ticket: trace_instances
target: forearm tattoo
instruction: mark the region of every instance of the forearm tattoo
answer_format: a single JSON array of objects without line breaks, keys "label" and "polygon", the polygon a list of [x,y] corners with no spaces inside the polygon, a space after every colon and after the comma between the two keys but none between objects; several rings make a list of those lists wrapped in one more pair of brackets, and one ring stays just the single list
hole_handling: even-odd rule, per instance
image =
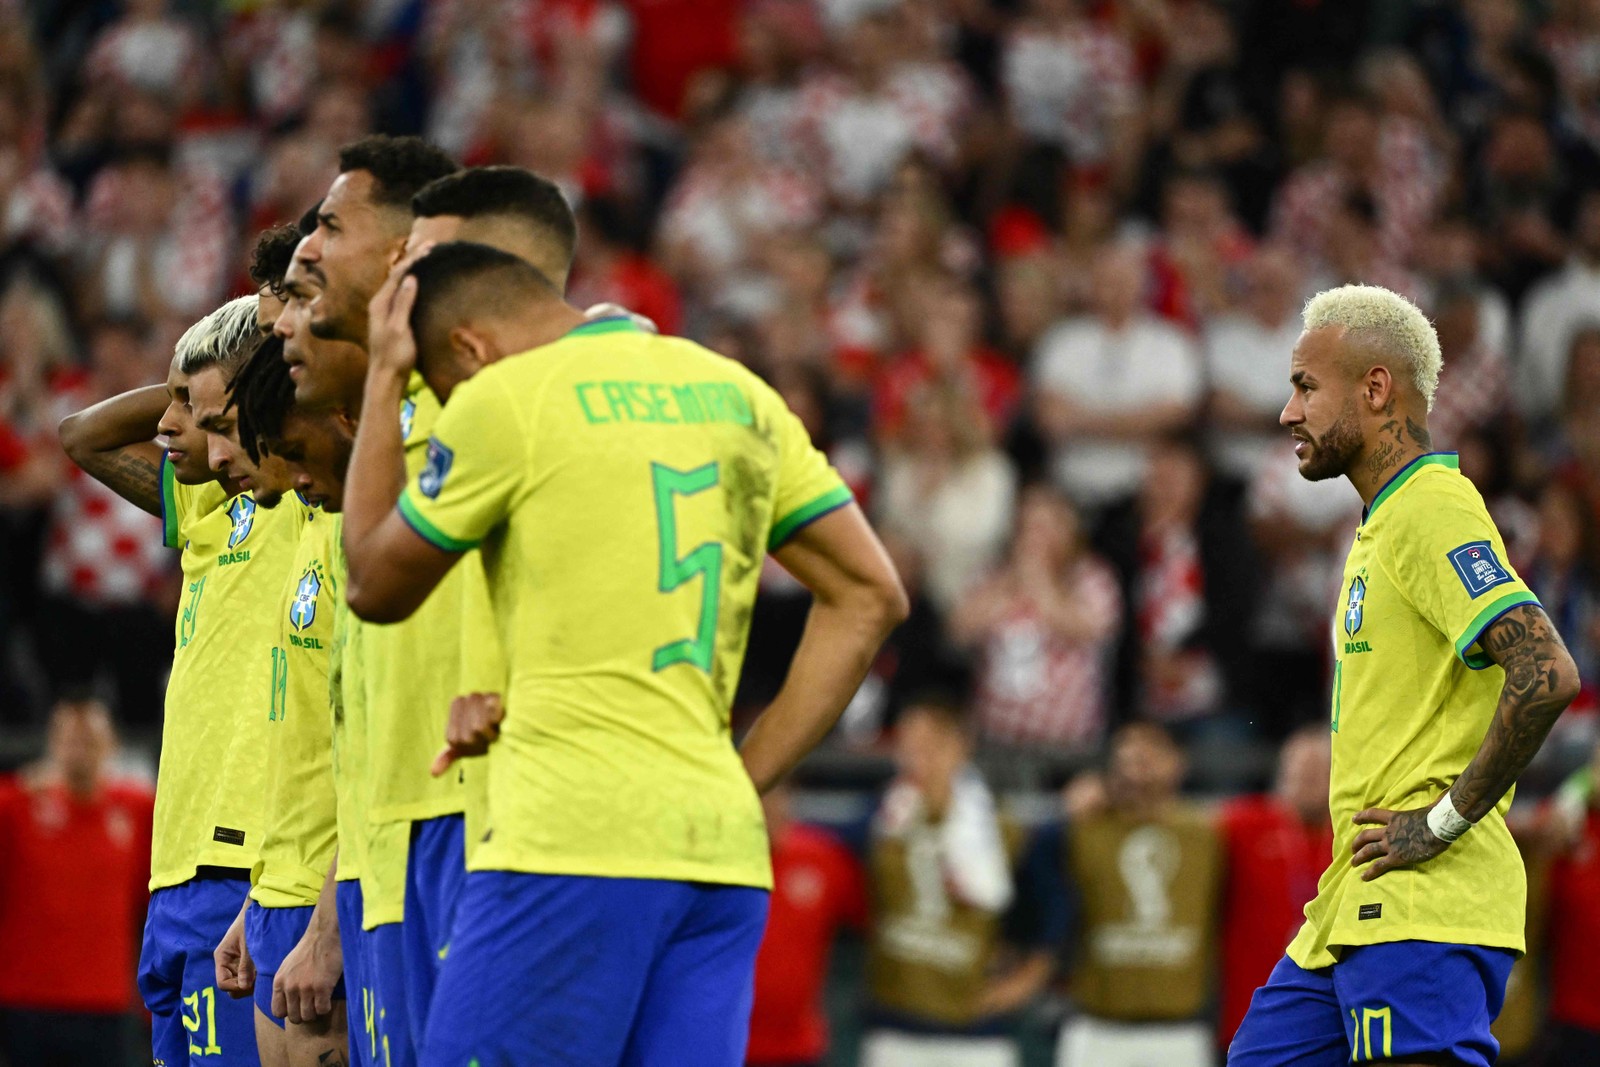
[{"label": "forearm tattoo", "polygon": [[1524,604],[1498,619],[1481,638],[1482,647],[1505,672],[1505,684],[1483,745],[1454,784],[1451,800],[1463,817],[1474,822],[1486,815],[1513,784],[1537,753],[1553,724],[1569,703],[1576,679],[1565,677],[1557,664],[1571,663],[1561,638],[1542,608]]}]

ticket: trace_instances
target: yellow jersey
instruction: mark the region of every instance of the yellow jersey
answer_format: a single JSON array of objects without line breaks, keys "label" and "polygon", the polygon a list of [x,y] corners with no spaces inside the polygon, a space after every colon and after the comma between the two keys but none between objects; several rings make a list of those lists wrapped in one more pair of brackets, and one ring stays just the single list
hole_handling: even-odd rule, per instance
[{"label": "yellow jersey", "polygon": [[505,723],[488,757],[488,826],[469,863],[471,869],[683,880],[770,887],[770,862],[761,805],[733,745],[728,712],[742,663],[762,558],[803,525],[851,501],[850,493],[775,391],[743,367],[688,341],[643,333],[621,318],[588,322],[550,345],[501,360],[458,387],[435,428],[426,466],[400,497],[399,511],[421,536],[447,551],[467,551],[480,544],[508,670]]},{"label": "yellow jersey", "polygon": [[1333,857],[1288,954],[1302,968],[1333,965],[1342,947],[1410,940],[1524,949],[1525,871],[1504,819],[1513,793],[1443,853],[1417,867],[1394,870],[1369,883],[1350,864],[1354,814],[1366,808],[1406,810],[1433,804],[1478,751],[1496,707],[1505,676],[1476,643],[1491,623],[1516,606],[1538,602],[1507,562],[1504,544],[1476,488],[1460,473],[1454,454],[1421,455],[1398,473],[1374,499],[1358,529],[1344,569],[1342,597],[1334,621],[1335,665],[1331,725],[1333,746],[1330,809],[1334,830]]},{"label": "yellow jersey", "polygon": [[254,869],[262,838],[266,768],[261,756],[267,745],[270,707],[271,652],[276,640],[277,603],[308,509],[292,494],[274,509],[260,508],[248,493],[229,498],[215,482],[192,487],[176,482],[170,460],[162,463],[162,515],[165,544],[180,549],[184,591],[175,624],[175,654],[167,688],[153,827],[150,890],[188,882],[201,866]]},{"label": "yellow jersey", "polygon": [[[493,620],[486,612],[466,613],[467,604],[489,602],[482,566],[474,554],[448,576],[409,620],[393,625],[369,625],[352,618],[350,624],[366,726],[366,839],[362,861],[365,919],[369,927],[402,919],[411,822],[466,812],[472,795],[472,769],[466,760],[438,779],[428,769],[443,746],[452,698],[471,689],[499,688],[489,684],[503,672]],[[441,408],[419,375],[413,374],[399,413],[409,476],[416,476],[426,460],[428,440]]]},{"label": "yellow jersey", "polygon": [[340,535],[341,517],[316,509],[309,512],[277,611],[278,641],[272,650],[272,695],[266,756],[268,772],[260,873],[250,896],[262,906],[271,908],[315,905],[336,849],[336,800],[331,759],[333,735],[328,678],[334,626],[334,605],[341,596],[342,577],[334,572],[330,552]]},{"label": "yellow jersey", "polygon": [[[330,603],[333,618],[328,670],[328,701],[331,715],[330,762],[335,792],[339,882],[359,879],[366,848],[366,795],[365,791],[366,735],[365,699],[359,659],[353,652],[352,634],[359,621],[349,610],[344,597],[335,595]],[[336,532],[329,547],[329,571],[332,582],[342,589],[349,573],[342,546],[342,530]]]}]

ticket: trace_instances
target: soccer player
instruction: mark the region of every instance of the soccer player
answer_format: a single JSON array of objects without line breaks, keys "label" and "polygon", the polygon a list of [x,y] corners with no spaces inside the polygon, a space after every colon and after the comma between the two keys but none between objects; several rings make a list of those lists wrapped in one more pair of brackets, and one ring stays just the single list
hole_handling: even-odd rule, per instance
[{"label": "soccer player", "polygon": [[[208,443],[191,410],[189,366],[204,374],[226,375],[245,358],[258,337],[254,297],[224,305],[188,330],[178,343],[166,390],[150,386],[96,405],[63,421],[60,434],[67,452],[84,470],[126,498],[163,518],[165,543],[182,551],[184,594],[176,625],[176,652],[167,692],[153,831],[149,906],[139,971],[139,987],[153,1018],[154,1064],[255,1065],[258,1061],[250,1008],[216,992],[212,952],[241,908],[258,855],[263,778],[259,757],[266,738],[270,673],[271,611],[305,514],[299,507],[260,509],[254,497],[207,467]],[[151,439],[159,433],[168,439],[166,453]]]},{"label": "soccer player", "polygon": [[578,236],[575,217],[556,184],[530,171],[512,166],[492,166],[466,169],[436,180],[412,197],[413,222],[406,247],[408,255],[424,245],[463,241],[489,245],[518,256],[533,265],[558,291],[565,291]]},{"label": "soccer player", "polygon": [[1310,481],[1346,476],[1366,505],[1342,578],[1344,592],[1332,621],[1336,656],[1333,685],[1330,805],[1335,851],[1297,937],[1253,1001],[1230,1050],[1229,1063],[1245,1067],[1358,1062],[1492,1064],[1498,1049],[1488,1027],[1500,1010],[1513,958],[1524,949],[1524,868],[1504,819],[1514,783],[1579,687],[1574,662],[1534,595],[1508,565],[1503,542],[1477,491],[1459,471],[1454,454],[1435,452],[1426,421],[1442,367],[1438,337],[1422,313],[1404,298],[1382,288],[1356,285],[1325,291],[1309,301],[1291,365],[1292,394],[1279,419],[1293,436],[1301,474]]},{"label": "soccer player", "polygon": [[[292,402],[293,383],[282,355],[282,339],[275,336],[265,339],[232,382],[228,404],[242,448],[259,470],[281,465],[286,483],[299,479],[300,498],[322,508],[309,512],[278,608],[278,641],[273,648],[264,824],[260,861],[249,903],[217,951],[219,986],[232,993],[254,993],[258,1049],[266,1067],[313,1067],[343,1060],[347,1053],[346,1012],[343,987],[330,988],[326,1005],[313,1005],[310,1019],[287,1021],[287,996],[274,982],[288,954],[301,941],[320,898],[326,896],[324,912],[334,910],[334,883],[328,876],[336,848],[335,789],[331,766],[332,721],[328,698],[328,667],[338,579],[329,559],[338,529],[336,488],[310,485],[283,444],[264,451],[250,415],[262,406]],[[302,416],[307,432],[338,434],[331,416]],[[281,418],[273,434],[282,434]]]},{"label": "soccer player", "polygon": [[[283,1017],[296,1024],[322,1018],[332,1007],[334,990],[342,980],[346,992],[351,1063],[406,1067],[415,1062],[404,1005],[403,958],[400,924],[403,875],[370,883],[375,903],[369,924],[362,872],[374,870],[366,861],[370,800],[369,747],[366,685],[343,596],[333,596],[327,691],[331,707],[330,763],[335,791],[338,852],[329,880],[310,915],[299,943],[286,957],[271,988],[284,996]],[[309,368],[364,376],[367,355],[358,344],[314,338],[309,331],[310,303],[321,293],[320,274],[313,273],[304,259],[294,257],[284,277],[286,305],[273,330],[283,343],[283,376],[264,373],[237,396],[242,435],[287,458],[315,448],[308,433],[302,438],[294,430],[311,428],[312,419],[347,427],[353,424],[353,414],[338,406],[319,416],[294,402],[300,374]],[[326,473],[308,482],[297,458],[290,461],[309,500],[332,494],[334,479]],[[388,852],[405,861],[403,834],[410,825],[398,823],[381,829]],[[345,570],[341,543],[335,536],[327,565],[331,583],[342,584]],[[344,471],[337,470],[340,491]]]},{"label": "soccer player", "polygon": [[[420,1041],[465,868],[469,778],[465,766],[430,776],[452,700],[468,691],[497,688],[504,671],[466,679],[468,649],[494,644],[485,585],[470,563],[430,600],[425,610],[401,627],[365,627],[350,619],[342,676],[347,706],[353,684],[360,682],[367,721],[368,841],[362,863],[365,924],[369,929],[398,925],[400,958],[389,966],[374,961],[372,975],[394,1062],[405,1062]],[[310,307],[309,331],[319,339],[366,345],[368,303],[403,250],[412,224],[411,202],[425,185],[459,169],[445,154],[420,139],[373,137],[345,147],[340,154],[340,173],[320,208],[318,228],[296,253],[320,288]],[[296,400],[308,409],[335,406],[373,418],[385,417],[362,409],[365,362],[312,359],[298,363]],[[410,445],[410,465],[419,470],[438,405],[419,380],[390,409]],[[394,931],[384,931],[369,948],[392,959]],[[462,610],[476,580],[475,612]]]},{"label": "soccer player", "polygon": [[250,279],[257,284],[258,305],[257,324],[262,335],[270,334],[286,302],[284,280],[296,248],[305,235],[298,226],[285,225],[268,229],[259,235],[253,250],[249,270]]},{"label": "soccer player", "polygon": [[[490,750],[489,827],[474,851],[427,1031],[423,1064],[740,1064],[746,1041],[754,959],[765,917],[770,864],[758,793],[774,784],[826,733],[858,685],[886,633],[906,615],[905,595],[885,553],[844,486],[775,392],[742,367],[685,341],[646,334],[625,318],[587,321],[525,260],[481,245],[451,244],[434,249],[378,293],[365,405],[378,410],[398,402],[419,352],[421,374],[447,406],[429,443],[428,463],[406,490],[401,435],[387,419],[361,422],[345,497],[350,609],[373,622],[410,617],[466,551],[488,538],[496,550],[484,559],[509,662],[503,736]],[[736,752],[728,722],[761,561],[769,550],[815,594],[814,607],[788,683]],[[500,731],[496,716],[453,713],[449,738],[457,754],[480,753]]]}]

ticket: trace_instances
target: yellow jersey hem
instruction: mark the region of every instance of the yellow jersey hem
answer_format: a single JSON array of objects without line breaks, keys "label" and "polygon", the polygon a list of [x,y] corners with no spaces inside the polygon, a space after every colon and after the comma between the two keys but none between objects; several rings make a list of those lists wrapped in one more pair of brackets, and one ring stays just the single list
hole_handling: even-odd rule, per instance
[{"label": "yellow jersey hem", "polygon": [[402,822],[418,822],[455,815],[465,815],[465,796],[451,795],[446,797],[417,801],[407,801],[384,805],[376,805],[369,808],[368,820],[370,824],[381,825]]},{"label": "yellow jersey hem", "polygon": [[622,878],[690,882],[756,888],[771,891],[773,884],[770,867],[762,875],[691,863],[656,863],[622,864],[594,859],[565,857],[541,861],[536,859],[522,863],[515,863],[474,860],[468,863],[468,871],[606,878]]},{"label": "yellow jersey hem", "polygon": [[265,909],[282,909],[313,906],[317,903],[316,895],[308,899],[303,895],[266,888],[258,884],[249,895],[250,901]]},{"label": "yellow jersey hem", "polygon": [[1465,928],[1444,927],[1428,925],[1412,927],[1387,934],[1376,932],[1361,934],[1355,932],[1339,933],[1320,949],[1296,951],[1292,944],[1285,954],[1302,969],[1314,970],[1332,966],[1338,962],[1333,950],[1407,941],[1422,941],[1445,944],[1457,944],[1511,950],[1521,957],[1526,951],[1524,936],[1499,931]]}]

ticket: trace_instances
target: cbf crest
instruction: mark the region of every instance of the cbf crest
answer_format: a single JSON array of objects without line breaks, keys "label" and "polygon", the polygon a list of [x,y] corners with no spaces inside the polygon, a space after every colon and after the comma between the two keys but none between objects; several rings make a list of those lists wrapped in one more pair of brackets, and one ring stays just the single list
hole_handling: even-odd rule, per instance
[{"label": "cbf crest", "polygon": [[316,617],[318,597],[323,587],[323,582],[319,566],[314,563],[309,566],[296,585],[296,589],[289,611],[289,619],[296,632],[302,632],[311,627]]},{"label": "cbf crest", "polygon": [[226,511],[232,522],[232,529],[229,536],[228,545],[230,549],[236,548],[246,540],[251,532],[258,504],[251,497],[242,494],[237,496]]},{"label": "cbf crest", "polygon": [[1367,588],[1363,575],[1359,574],[1353,579],[1349,588],[1346,608],[1344,614],[1344,627],[1348,636],[1354,638],[1361,628],[1364,617],[1364,605]]},{"label": "cbf crest", "polygon": [[409,441],[413,429],[416,410],[416,404],[414,400],[408,398],[403,401],[400,411],[400,425],[403,441]]}]

